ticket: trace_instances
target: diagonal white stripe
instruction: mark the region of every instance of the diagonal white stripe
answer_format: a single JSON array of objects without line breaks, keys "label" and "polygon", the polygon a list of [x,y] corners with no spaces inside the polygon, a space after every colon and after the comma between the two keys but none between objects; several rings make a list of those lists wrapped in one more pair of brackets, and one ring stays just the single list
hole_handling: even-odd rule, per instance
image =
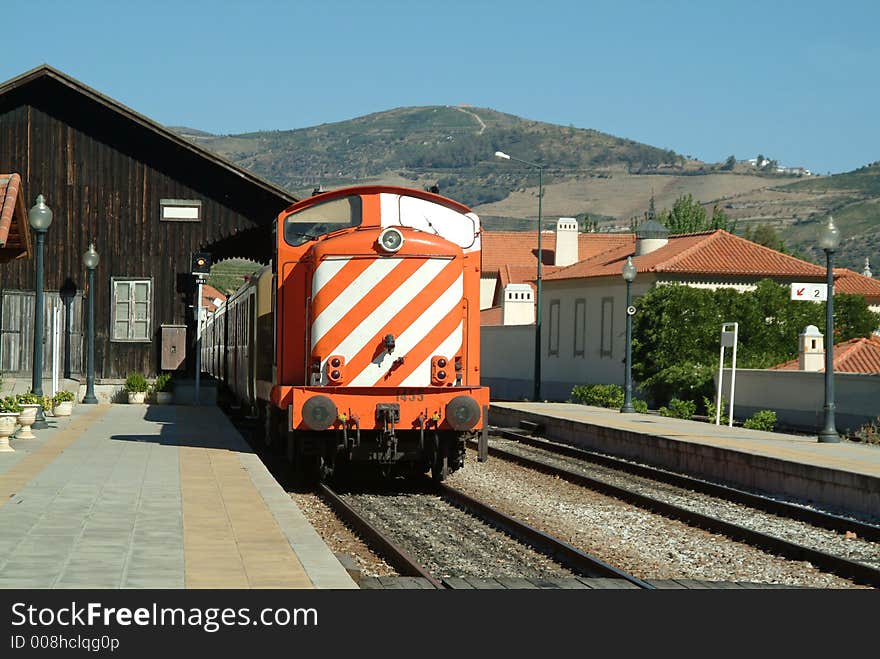
[{"label": "diagonal white stripe", "polygon": [[[382,327],[415,299],[437,276],[450,262],[445,259],[429,259],[421,266],[380,304],[376,309],[360,322],[358,326],[343,339],[338,346],[324,357],[324,362],[331,355],[343,355],[348,361],[361,351],[364,347]],[[370,370],[372,364],[364,370]],[[355,385],[352,380],[350,384]]]},{"label": "diagonal white stripe", "polygon": [[457,278],[437,300],[397,338],[394,357],[383,352],[378,358],[352,380],[351,386],[369,386],[381,384],[381,379],[388,371],[394,359],[399,356],[404,356],[423,340],[436,325],[439,320],[443,318],[462,301],[463,289],[463,275],[460,274]]},{"label": "diagonal white stripe", "polygon": [[312,323],[311,338],[312,349],[322,337],[337,324],[342,317],[360,300],[377,285],[395,268],[404,260],[399,258],[391,259],[377,259],[342,291],[320,314]]},{"label": "diagonal white stripe", "polygon": [[[401,386],[430,386],[431,382],[431,358],[435,355],[445,356],[449,361],[449,367],[453,366],[453,358],[458,352],[462,344],[462,323],[459,324],[446,339],[444,339],[436,349],[431,352],[430,356],[411,373],[401,384]],[[451,367],[449,372],[454,373]]]},{"label": "diagonal white stripe", "polygon": [[347,258],[341,259],[323,260],[315,271],[313,278],[312,289],[313,300],[323,287],[352,259]]}]

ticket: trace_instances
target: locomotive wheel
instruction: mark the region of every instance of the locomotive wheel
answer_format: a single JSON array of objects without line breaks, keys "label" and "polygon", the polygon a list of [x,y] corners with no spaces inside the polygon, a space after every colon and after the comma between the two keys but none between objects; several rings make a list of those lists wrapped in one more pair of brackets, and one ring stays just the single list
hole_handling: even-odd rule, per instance
[{"label": "locomotive wheel", "polygon": [[438,483],[444,481],[449,474],[450,473],[447,454],[445,445],[441,445],[432,462],[431,471],[432,480]]}]

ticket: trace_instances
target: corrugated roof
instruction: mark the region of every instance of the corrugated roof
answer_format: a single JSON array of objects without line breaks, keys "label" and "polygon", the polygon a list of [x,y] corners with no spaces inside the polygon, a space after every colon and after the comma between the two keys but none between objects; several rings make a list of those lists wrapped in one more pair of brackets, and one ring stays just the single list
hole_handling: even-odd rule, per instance
[{"label": "corrugated roof", "polygon": [[26,258],[30,256],[31,250],[30,232],[21,192],[21,179],[19,173],[0,174],[0,264],[19,258]]},{"label": "corrugated roof", "polygon": [[[880,337],[873,335],[868,338],[857,338],[835,345],[833,363],[835,372],[847,373],[880,374]],[[799,360],[795,359],[788,362],[770,368],[769,370],[799,370]],[[824,365],[820,372],[825,370]]]}]

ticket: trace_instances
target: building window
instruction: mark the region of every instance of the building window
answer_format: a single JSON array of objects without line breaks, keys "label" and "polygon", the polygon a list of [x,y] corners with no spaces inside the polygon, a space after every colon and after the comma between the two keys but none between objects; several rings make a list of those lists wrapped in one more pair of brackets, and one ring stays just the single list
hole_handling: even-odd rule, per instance
[{"label": "building window", "polygon": [[574,331],[574,357],[583,357],[585,353],[585,299],[575,299],[575,306]]},{"label": "building window", "polygon": [[111,313],[112,341],[145,342],[151,342],[152,294],[152,280],[146,279],[112,278],[112,302]]},{"label": "building window", "polygon": [[201,200],[181,199],[160,199],[160,221],[179,222],[199,222],[201,219],[202,204]]},{"label": "building window", "polygon": [[554,355],[558,356],[559,352],[559,324],[560,304],[559,300],[552,300],[550,304],[549,313],[549,338],[548,351],[549,355]]},{"label": "building window", "polygon": [[602,330],[601,334],[600,357],[612,357],[613,347],[613,315],[614,301],[613,297],[603,297],[601,307],[601,324]]}]

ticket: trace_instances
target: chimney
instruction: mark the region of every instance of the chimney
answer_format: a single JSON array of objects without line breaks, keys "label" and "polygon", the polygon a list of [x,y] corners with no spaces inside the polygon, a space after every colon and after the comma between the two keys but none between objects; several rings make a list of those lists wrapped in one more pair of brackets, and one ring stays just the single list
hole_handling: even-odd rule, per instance
[{"label": "chimney", "polygon": [[799,355],[798,366],[799,370],[817,372],[824,368],[825,353],[824,344],[824,338],[816,326],[809,325],[799,337]]},{"label": "chimney", "polygon": [[579,226],[578,221],[574,218],[565,217],[557,219],[556,238],[555,258],[554,265],[559,266],[567,266],[578,262],[578,240]]},{"label": "chimney", "polygon": [[531,324],[535,322],[535,304],[532,286],[528,284],[508,284],[504,289],[504,295],[502,311],[502,325],[518,325]]},{"label": "chimney", "polygon": [[669,231],[665,226],[655,219],[650,219],[638,228],[636,232],[636,240],[635,255],[639,256],[650,253],[668,244],[668,239]]}]

